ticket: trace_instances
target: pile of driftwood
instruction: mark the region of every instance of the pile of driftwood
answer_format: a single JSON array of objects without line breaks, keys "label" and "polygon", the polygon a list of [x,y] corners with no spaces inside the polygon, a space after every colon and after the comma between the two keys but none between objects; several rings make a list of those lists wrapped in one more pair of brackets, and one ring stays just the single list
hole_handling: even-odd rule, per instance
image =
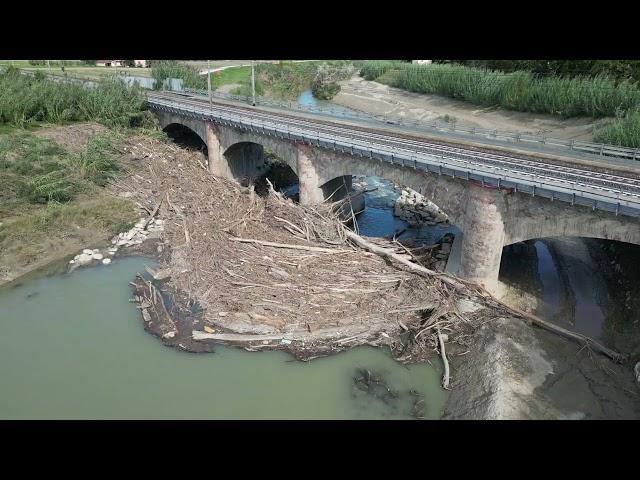
[{"label": "pile of driftwood", "polygon": [[[386,248],[354,233],[340,221],[333,205],[303,206],[292,202],[271,189],[265,197],[258,196],[252,187],[244,188],[234,182],[212,176],[206,170],[201,153],[188,151],[160,141],[142,138],[146,159],[132,163],[128,177],[115,184],[116,190],[130,192],[141,208],[165,220],[164,240],[171,253],[163,258],[163,270],[169,270],[168,285],[174,292],[181,292],[186,307],[197,303],[203,310],[203,325],[211,332],[245,334],[253,338],[265,334],[265,341],[249,345],[253,349],[271,345],[266,338],[304,338],[294,346],[311,350],[329,342],[334,352],[360,344],[389,345],[399,359],[409,361],[426,359],[436,351],[445,363],[444,387],[449,383],[447,354],[460,355],[468,351],[471,335],[482,322],[505,316],[522,318],[585,344],[617,360],[620,356],[588,338],[572,333],[502,304],[476,286],[421,265],[405,247]],[[457,305],[462,298],[482,306],[477,312],[461,314]]]}]

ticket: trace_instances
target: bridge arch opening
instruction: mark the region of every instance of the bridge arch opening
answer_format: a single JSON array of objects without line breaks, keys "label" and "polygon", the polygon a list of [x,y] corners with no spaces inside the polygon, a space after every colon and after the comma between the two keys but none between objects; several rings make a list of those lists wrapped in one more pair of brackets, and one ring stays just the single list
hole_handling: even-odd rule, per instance
[{"label": "bridge arch opening", "polygon": [[640,246],[625,242],[583,237],[547,237],[519,242],[503,247],[499,278],[499,294],[506,302],[565,328],[599,340],[615,350],[625,352],[640,351],[640,298],[634,294],[640,281]]},{"label": "bridge arch opening", "polygon": [[370,175],[347,175],[335,177],[321,186],[323,198],[340,199],[348,195],[352,204],[346,203],[342,215],[347,220],[350,216],[352,206],[356,220],[348,223],[359,233],[364,236],[378,239],[390,248],[398,248],[398,253],[407,254],[404,250],[392,241],[395,238],[415,253],[415,257],[424,265],[437,270],[445,270],[452,252],[455,238],[461,231],[440,208],[419,193],[386,177]]},{"label": "bridge arch opening", "polygon": [[269,182],[273,186],[274,190],[281,192],[285,197],[290,198],[295,201],[299,201],[299,179],[296,173],[289,165],[289,164],[267,149],[264,149],[264,169],[262,174],[255,180],[255,190],[258,195],[265,196],[269,190]]},{"label": "bridge arch opening", "polygon": [[172,141],[178,145],[189,150],[201,152],[206,159],[208,155],[208,151],[207,146],[203,139],[192,129],[184,125],[177,123],[172,123],[163,128],[163,130]]},{"label": "bridge arch opening", "polygon": [[255,183],[266,172],[267,168],[265,164],[265,151],[263,146],[257,143],[251,142],[240,142],[232,145],[225,150],[223,155],[230,172],[232,176],[244,186]]}]

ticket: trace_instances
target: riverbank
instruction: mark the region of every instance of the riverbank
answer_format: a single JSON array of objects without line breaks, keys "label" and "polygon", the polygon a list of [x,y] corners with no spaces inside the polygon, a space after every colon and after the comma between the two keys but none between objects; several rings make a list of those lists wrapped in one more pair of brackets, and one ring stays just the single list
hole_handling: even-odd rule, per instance
[{"label": "riverbank", "polygon": [[[106,167],[114,166],[121,160],[114,150],[127,147],[118,144],[105,127],[94,123],[82,123],[63,126],[47,126],[28,131],[14,128],[0,135],[0,152],[3,157],[4,167],[0,173],[0,201],[0,285],[10,282],[61,258],[72,255],[83,248],[95,248],[105,243],[117,232],[125,229],[137,219],[136,206],[130,200],[91,181],[81,170],[79,159],[100,161]],[[48,188],[44,197],[39,196],[44,187]]]},{"label": "riverbank", "polygon": [[593,141],[594,130],[604,121],[584,118],[563,119],[549,115],[510,111],[491,107],[479,107],[465,102],[431,94],[414,93],[373,81],[368,81],[356,75],[351,79],[339,82],[341,90],[331,101],[336,104],[371,114],[425,121],[442,120],[467,126],[498,130],[527,132],[533,134],[542,134],[557,138]]}]

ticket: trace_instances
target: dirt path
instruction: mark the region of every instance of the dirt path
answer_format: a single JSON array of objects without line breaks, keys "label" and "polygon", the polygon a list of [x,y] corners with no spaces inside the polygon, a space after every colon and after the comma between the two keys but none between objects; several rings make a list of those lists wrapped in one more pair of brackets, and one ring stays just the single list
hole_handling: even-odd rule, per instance
[{"label": "dirt path", "polygon": [[534,134],[543,134],[557,138],[593,141],[593,127],[602,120],[595,121],[590,118],[569,119],[565,120],[549,115],[510,111],[498,108],[481,108],[468,103],[436,95],[417,94],[371,81],[367,81],[357,76],[349,80],[340,82],[341,92],[331,101],[337,104],[373,114],[394,116],[417,120],[431,121],[436,120],[453,121],[466,126],[509,131],[519,131]]}]

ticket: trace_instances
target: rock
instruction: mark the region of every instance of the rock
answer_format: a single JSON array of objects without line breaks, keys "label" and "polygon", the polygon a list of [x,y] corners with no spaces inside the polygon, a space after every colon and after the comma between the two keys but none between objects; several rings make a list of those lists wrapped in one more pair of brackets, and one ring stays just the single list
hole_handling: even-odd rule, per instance
[{"label": "rock", "polygon": [[97,254],[101,251],[98,249],[93,249],[92,252],[93,254]]},{"label": "rock", "polygon": [[459,299],[456,303],[457,308],[461,314],[473,313],[486,307],[482,305],[467,299]]},{"label": "rock", "polygon": [[634,372],[636,377],[636,380],[639,384],[640,382],[640,362],[637,362],[634,368]]},{"label": "rock", "polygon": [[125,246],[129,243],[127,242],[129,241],[123,239],[119,240],[116,244],[118,246]]},{"label": "rock", "polygon": [[171,331],[166,333],[161,337],[164,338],[173,338],[176,334],[176,332],[175,331]]},{"label": "rock", "polygon": [[204,328],[203,326],[205,332],[210,333],[215,333],[216,331],[216,330],[210,327],[205,325]]},{"label": "rock", "polygon": [[93,250],[89,249],[84,249],[82,253],[88,255],[92,255],[94,253]]},{"label": "rock", "polygon": [[451,250],[451,244],[449,243],[442,243],[440,250],[443,254],[449,254]]},{"label": "rock", "polygon": [[221,317],[224,317],[228,315],[228,312],[220,312],[217,314]]},{"label": "rock", "polygon": [[93,259],[98,260],[102,260],[104,258],[102,254],[98,253],[94,253],[92,256]]},{"label": "rock", "polygon": [[70,264],[74,264],[75,263],[75,259],[74,261],[73,259],[69,261]]},{"label": "rock", "polygon": [[101,260],[104,265],[109,265],[111,263],[111,259],[109,258],[105,258]]},{"label": "rock", "polygon": [[84,253],[83,253],[79,255],[77,259],[78,264],[83,265],[85,265],[91,262],[93,258],[91,255]]}]

